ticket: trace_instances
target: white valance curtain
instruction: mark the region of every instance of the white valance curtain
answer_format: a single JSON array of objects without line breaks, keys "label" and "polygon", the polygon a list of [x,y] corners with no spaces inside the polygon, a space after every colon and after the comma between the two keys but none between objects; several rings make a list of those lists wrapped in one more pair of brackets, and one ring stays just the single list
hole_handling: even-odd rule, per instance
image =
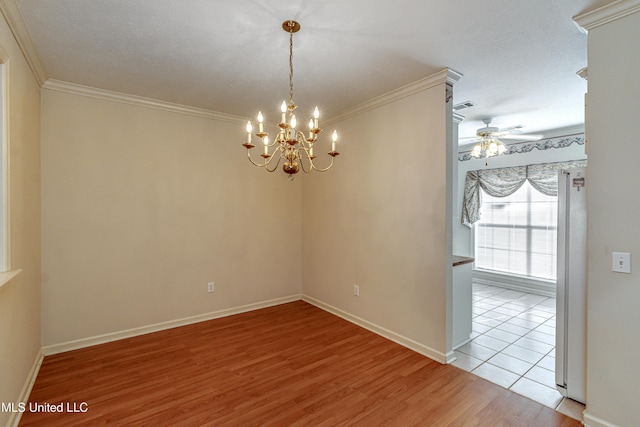
[{"label": "white valance curtain", "polygon": [[471,171],[467,172],[465,183],[462,211],[462,223],[469,226],[480,219],[480,207],[482,202],[480,188],[488,194],[495,197],[505,197],[511,195],[527,181],[536,189],[546,195],[557,196],[558,171],[564,169],[586,167],[587,160],[579,161],[533,165],[494,169]]}]

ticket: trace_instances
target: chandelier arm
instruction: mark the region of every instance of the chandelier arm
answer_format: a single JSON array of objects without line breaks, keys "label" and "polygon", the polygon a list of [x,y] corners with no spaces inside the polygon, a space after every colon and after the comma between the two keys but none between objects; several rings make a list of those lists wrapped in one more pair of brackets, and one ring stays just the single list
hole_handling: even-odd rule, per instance
[{"label": "chandelier arm", "polygon": [[259,163],[255,163],[257,162],[253,161],[250,155],[250,153],[251,152],[247,151],[247,156],[249,161],[255,166],[259,167],[263,167],[267,166],[268,163],[265,161],[266,162],[261,164]]},{"label": "chandelier arm", "polygon": [[269,169],[268,165],[272,162],[271,161],[275,155],[276,154],[275,151],[269,160],[265,165],[265,169],[269,172],[271,173],[273,172],[277,169],[282,158],[281,152],[278,156],[277,155],[278,159],[275,165],[272,169]]},{"label": "chandelier arm", "polygon": [[267,147],[272,147],[278,144],[278,146],[279,146],[277,138],[276,138],[268,144],[267,143]]},{"label": "chandelier arm", "polygon": [[[298,149],[298,157],[300,158],[300,164],[302,169],[305,174],[309,174],[313,169],[313,165],[312,160],[306,147],[302,146]],[[305,153],[305,157],[308,161],[310,165],[310,167],[308,170],[305,166],[305,161],[303,161],[303,158],[299,153],[302,149]]]},{"label": "chandelier arm", "polygon": [[[276,169],[278,165],[280,160],[278,160],[277,164],[273,170],[269,170],[268,165],[270,164],[277,153],[276,150],[268,159],[268,161],[266,158],[264,163],[258,163],[254,161],[251,157],[250,152],[251,151],[247,150],[247,156],[250,162],[255,166],[259,167],[263,167],[270,172],[271,172]],[[278,155],[278,159],[282,158]],[[279,146],[278,149],[280,149]]]},{"label": "chandelier arm", "polygon": [[312,169],[318,172],[324,172],[329,170],[333,165],[334,161],[334,157],[331,157],[331,161],[329,165],[325,168],[319,168],[314,165],[311,161]]},{"label": "chandelier arm", "polygon": [[298,156],[301,160],[301,165],[304,172],[308,174],[313,170],[320,172],[325,172],[329,170],[333,165],[334,160],[335,156],[330,156],[331,160],[330,164],[325,168],[319,168],[315,165],[307,147],[301,144],[300,149],[299,147],[297,152],[304,151],[305,157],[308,161],[311,168],[307,171],[304,166],[304,162],[302,160],[302,156]]},{"label": "chandelier arm", "polygon": [[334,159],[334,157],[331,157],[331,161],[329,165],[325,168],[319,168],[312,162],[314,161],[309,158],[311,169],[319,172],[325,172],[329,170],[333,165]]}]

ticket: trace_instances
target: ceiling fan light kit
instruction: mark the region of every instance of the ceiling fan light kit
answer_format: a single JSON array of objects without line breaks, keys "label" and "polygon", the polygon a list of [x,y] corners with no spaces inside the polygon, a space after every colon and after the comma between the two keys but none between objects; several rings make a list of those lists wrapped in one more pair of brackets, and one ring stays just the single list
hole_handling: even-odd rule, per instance
[{"label": "ceiling fan light kit", "polygon": [[478,158],[483,157],[487,158],[502,154],[508,151],[505,145],[500,141],[495,139],[488,138],[476,144],[471,153],[472,156]]},{"label": "ceiling fan light kit", "polygon": [[500,129],[496,127],[490,127],[491,119],[482,119],[486,126],[477,130],[477,136],[481,138],[481,140],[474,147],[471,153],[472,156],[478,158],[483,157],[487,158],[502,154],[508,151],[507,147],[495,136],[500,133]]},{"label": "ceiling fan light kit", "polygon": [[[290,180],[302,169],[306,174],[314,170],[321,172],[327,171],[332,167],[334,159],[340,153],[336,150],[337,130],[333,131],[331,138],[332,142],[331,149],[327,154],[332,158],[330,164],[324,168],[317,167],[315,163],[314,147],[318,138],[318,134],[323,131],[319,128],[319,110],[316,106],[312,117],[309,121],[309,130],[307,135],[297,127],[298,123],[294,111],[297,107],[293,100],[293,34],[299,31],[301,27],[297,21],[287,20],[282,25],[283,30],[289,33],[289,102],[282,101],[281,108],[281,120],[278,125],[279,130],[273,142],[269,142],[269,135],[264,130],[264,118],[260,110],[257,115],[258,125],[258,132],[254,135],[259,138],[263,146],[263,152],[261,156],[265,160],[261,163],[255,162],[251,157],[250,150],[256,146],[252,142],[252,124],[249,120],[246,126],[247,138],[246,142],[242,144],[247,150],[248,159],[253,165],[264,168],[269,172],[275,171],[282,160],[284,160],[282,170],[289,175]],[[268,151],[274,146],[273,153]],[[271,166],[275,158],[275,164]]]},{"label": "ceiling fan light kit", "polygon": [[[482,120],[486,127],[481,128],[476,131],[476,136],[480,139],[471,152],[471,156],[478,158],[482,157],[487,158],[506,153],[510,150],[507,147],[500,139],[507,139],[523,141],[537,141],[542,139],[542,135],[523,135],[519,134],[523,126],[519,125],[501,129],[497,127],[493,127],[489,126],[492,120],[490,117]],[[515,134],[509,132],[515,131]]]}]

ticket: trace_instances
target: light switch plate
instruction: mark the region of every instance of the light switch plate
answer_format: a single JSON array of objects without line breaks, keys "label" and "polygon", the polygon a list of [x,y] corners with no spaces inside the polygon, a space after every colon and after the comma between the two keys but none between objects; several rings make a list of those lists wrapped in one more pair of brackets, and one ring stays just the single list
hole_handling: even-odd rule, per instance
[{"label": "light switch plate", "polygon": [[616,272],[625,273],[631,273],[630,257],[630,253],[612,252],[612,271]]}]

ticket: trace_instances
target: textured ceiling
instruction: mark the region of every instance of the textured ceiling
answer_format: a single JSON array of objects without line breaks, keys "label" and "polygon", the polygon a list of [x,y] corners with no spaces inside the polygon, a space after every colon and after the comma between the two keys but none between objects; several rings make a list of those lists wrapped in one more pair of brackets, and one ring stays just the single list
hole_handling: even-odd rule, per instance
[{"label": "textured ceiling", "polygon": [[324,117],[330,117],[365,101],[449,67],[465,75],[454,87],[454,103],[470,100],[477,106],[459,112],[466,117],[460,128],[461,137],[473,135],[484,117],[494,117],[493,126],[523,125],[526,133],[538,133],[583,124],[585,83],[575,73],[587,65],[586,37],[573,22],[571,17],[609,2],[600,0],[459,0],[455,1],[429,0],[285,0],[4,0],[18,6],[48,78],[247,117],[254,116],[259,108],[275,122],[280,102],[288,96],[288,35],[280,28],[283,21],[295,18],[303,27],[294,37],[294,97],[303,112],[318,105]]}]

